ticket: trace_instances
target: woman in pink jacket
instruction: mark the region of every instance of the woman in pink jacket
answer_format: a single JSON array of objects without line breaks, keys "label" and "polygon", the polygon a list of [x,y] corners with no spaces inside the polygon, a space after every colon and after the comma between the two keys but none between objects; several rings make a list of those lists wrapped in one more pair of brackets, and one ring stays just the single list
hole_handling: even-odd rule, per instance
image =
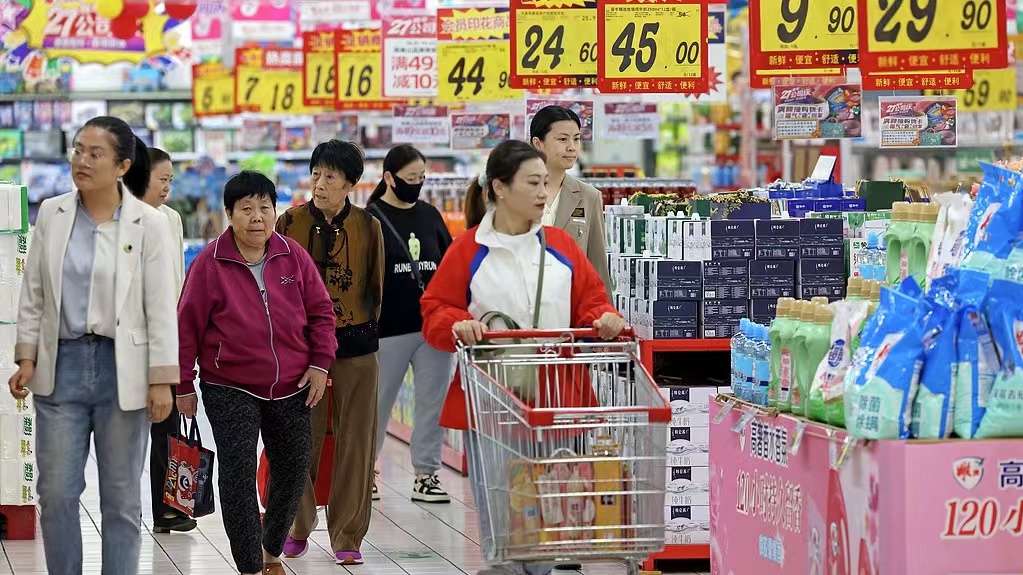
[{"label": "woman in pink jacket", "polygon": [[[273,183],[260,173],[242,171],[225,184],[224,203],[231,227],[202,251],[189,268],[178,308],[181,382],[177,390],[177,408],[187,417],[195,417],[198,404],[194,366],[198,362],[204,404],[218,448],[219,484],[223,520],[239,573],[285,575],[280,559],[287,534],[297,512],[311,458],[311,409],[323,396],[337,346],[334,308],[317,268],[305,248],[275,232],[277,194]],[[256,495],[257,443],[262,434],[273,484],[262,525]]]}]

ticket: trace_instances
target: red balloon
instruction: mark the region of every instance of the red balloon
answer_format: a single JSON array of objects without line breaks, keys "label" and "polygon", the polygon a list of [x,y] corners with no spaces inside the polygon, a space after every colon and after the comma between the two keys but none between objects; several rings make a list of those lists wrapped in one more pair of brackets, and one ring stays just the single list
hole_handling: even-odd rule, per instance
[{"label": "red balloon", "polygon": [[197,9],[197,2],[194,0],[167,0],[165,3],[166,12],[169,17],[178,20],[185,20],[192,16]]},{"label": "red balloon", "polygon": [[115,37],[120,39],[127,40],[134,38],[138,33],[139,27],[139,23],[137,19],[123,14],[117,18],[111,20],[110,25],[111,34]]},{"label": "red balloon", "polygon": [[150,6],[148,0],[125,0],[123,9],[120,18],[129,17],[134,20],[140,19],[147,15],[150,9]]}]

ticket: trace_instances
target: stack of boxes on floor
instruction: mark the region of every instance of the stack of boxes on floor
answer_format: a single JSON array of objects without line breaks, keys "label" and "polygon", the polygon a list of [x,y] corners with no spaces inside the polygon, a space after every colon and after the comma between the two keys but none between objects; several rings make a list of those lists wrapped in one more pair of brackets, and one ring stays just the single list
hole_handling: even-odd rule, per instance
[{"label": "stack of boxes on floor", "polygon": [[[18,303],[29,250],[27,188],[19,185],[0,183],[0,377],[5,382],[17,371],[13,356],[16,340],[16,326]],[[35,461],[36,425],[32,396],[16,401],[7,390],[0,391],[0,506],[36,505],[35,483],[37,478]]]},{"label": "stack of boxes on floor", "polygon": [[609,206],[606,217],[614,302],[642,339],[731,338],[745,317],[767,326],[775,315],[777,298],[782,297],[805,299],[821,296],[834,300],[844,297],[847,273],[844,222],[840,219],[695,220],[679,217],[645,215],[643,206]]},{"label": "stack of boxes on floor", "polygon": [[666,452],[665,544],[672,545],[708,544],[710,539],[709,404],[718,393],[728,392],[730,388],[719,388],[711,386],[694,386],[690,387],[662,387],[661,392],[672,408],[672,420],[667,432]]}]

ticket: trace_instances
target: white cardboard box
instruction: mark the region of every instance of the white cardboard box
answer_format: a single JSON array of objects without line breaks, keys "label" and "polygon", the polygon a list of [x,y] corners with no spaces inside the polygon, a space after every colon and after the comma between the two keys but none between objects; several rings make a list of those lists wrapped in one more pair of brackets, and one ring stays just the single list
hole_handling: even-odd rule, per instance
[{"label": "white cardboard box", "polygon": [[709,543],[710,535],[710,506],[697,506],[684,505],[680,506],[665,506],[665,544],[704,544]]},{"label": "white cardboard box", "polygon": [[709,505],[709,468],[705,466],[683,466],[679,467],[666,467],[666,489],[665,506],[698,505]]},{"label": "white cardboard box", "polygon": [[661,394],[670,404],[673,415],[689,415],[709,413],[709,403],[717,394],[717,388],[710,386],[676,386],[674,387],[660,387]]},{"label": "white cardboard box", "polygon": [[34,458],[23,459],[0,462],[0,505],[35,505],[37,501],[36,482],[38,477],[36,463]]},{"label": "white cardboard box", "polygon": [[709,466],[709,427],[668,427],[667,435],[666,455],[670,458],[675,457],[683,462],[677,463],[668,463],[672,466]]},{"label": "white cardboard box", "polygon": [[0,460],[6,461],[17,460],[34,457],[36,446],[36,437],[35,430],[36,424],[34,414],[26,414],[17,415],[0,415]]}]

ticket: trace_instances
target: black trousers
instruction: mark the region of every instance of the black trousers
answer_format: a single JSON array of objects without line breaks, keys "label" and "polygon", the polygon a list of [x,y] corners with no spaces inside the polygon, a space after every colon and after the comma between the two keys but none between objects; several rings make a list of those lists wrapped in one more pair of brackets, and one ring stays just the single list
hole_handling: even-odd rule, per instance
[{"label": "black trousers", "polygon": [[[277,400],[265,400],[233,388],[202,383],[202,398],[212,429],[217,449],[221,511],[233,558],[240,573],[257,573],[263,570],[263,549],[276,558],[282,554],[285,541],[298,511],[311,461],[311,411],[305,404],[309,392],[304,391],[288,398]],[[270,467],[270,490],[265,514],[261,524],[259,504],[257,500],[257,446],[261,435]]]},{"label": "black trousers", "polygon": [[[151,424],[150,474],[152,495],[152,512],[154,520],[158,520],[166,514],[182,514],[164,503],[163,498],[169,455],[168,436],[178,435],[180,424],[180,414],[176,407],[176,402],[172,400],[172,411],[165,421]],[[176,398],[176,391],[172,385],[172,398]]]}]

